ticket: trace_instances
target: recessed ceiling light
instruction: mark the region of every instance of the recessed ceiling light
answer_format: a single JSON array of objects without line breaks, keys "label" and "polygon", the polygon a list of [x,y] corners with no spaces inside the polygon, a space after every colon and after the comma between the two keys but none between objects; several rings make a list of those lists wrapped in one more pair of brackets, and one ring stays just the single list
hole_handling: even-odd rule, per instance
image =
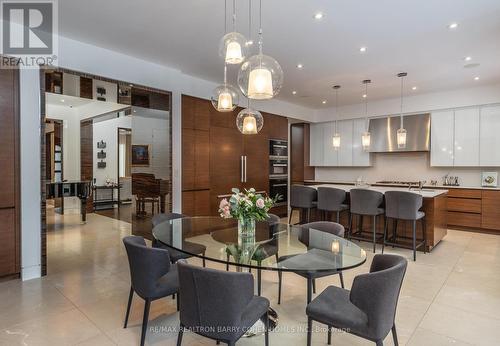
[{"label": "recessed ceiling light", "polygon": [[327,102],[328,101],[324,100],[323,99],[322,104],[326,104]]},{"label": "recessed ceiling light", "polygon": [[295,91],[292,91],[292,94],[295,95],[297,94],[297,91],[293,90]]},{"label": "recessed ceiling light", "polygon": [[66,101],[63,99],[59,100],[63,103]]},{"label": "recessed ceiling light", "polygon": [[465,58],[464,56],[464,61],[471,61],[472,59],[472,57],[470,56],[466,56]]},{"label": "recessed ceiling light", "polygon": [[324,17],[324,14],[321,12],[316,12],[318,13],[315,13],[313,17],[315,18],[313,19],[320,20]]},{"label": "recessed ceiling light", "polygon": [[253,45],[254,41],[253,43],[253,40],[248,40],[246,43],[247,46],[249,46]]},{"label": "recessed ceiling light", "polygon": [[457,28],[459,25],[458,23],[454,22],[452,24],[451,22],[448,26],[448,29],[452,30]]},{"label": "recessed ceiling light", "polygon": [[477,76],[473,78],[475,79],[473,80],[477,81],[481,78],[478,76]]},{"label": "recessed ceiling light", "polygon": [[412,89],[413,90],[417,90],[417,86],[413,86]]},{"label": "recessed ceiling light", "polygon": [[296,66],[298,69],[302,69],[303,68],[303,64],[299,64],[301,63],[297,64],[297,66]]},{"label": "recessed ceiling light", "polygon": [[367,47],[363,47],[365,46],[361,47],[360,47],[359,51],[362,53],[365,53],[367,51]]},{"label": "recessed ceiling light", "polygon": [[362,97],[365,98],[368,96],[365,94],[363,94]]}]

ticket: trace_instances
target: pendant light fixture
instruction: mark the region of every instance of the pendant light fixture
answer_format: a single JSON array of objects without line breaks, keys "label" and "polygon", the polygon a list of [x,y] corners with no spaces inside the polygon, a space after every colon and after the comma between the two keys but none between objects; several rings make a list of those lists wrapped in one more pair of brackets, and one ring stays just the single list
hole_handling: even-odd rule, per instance
[{"label": "pendant light fixture", "polygon": [[400,127],[397,131],[397,139],[398,149],[402,149],[406,148],[407,136],[407,132],[405,128],[404,130],[403,117],[403,103],[404,79],[407,75],[407,73],[406,72],[402,72],[397,75],[401,80],[401,100],[400,107],[401,105],[400,112]]},{"label": "pendant light fixture", "polygon": [[[224,81],[223,85],[218,86],[213,90],[211,98],[211,102],[213,106],[217,111],[222,112],[231,112],[237,107],[239,99],[239,94],[237,90],[233,85],[227,84],[227,65],[228,64],[224,63]],[[226,22],[227,8],[227,0],[226,0],[224,10],[224,31],[227,32]]]},{"label": "pendant light fixture", "polygon": [[362,134],[362,147],[364,151],[369,151],[371,143],[371,135],[369,131],[368,107],[368,86],[371,82],[371,80],[366,79],[368,80],[363,80],[362,82],[365,86],[365,109],[365,127],[366,131]]},{"label": "pendant light fixture", "polygon": [[[332,141],[332,144],[335,150],[339,150],[341,142],[341,137],[339,133],[338,134],[338,129],[337,120],[335,120],[335,130]],[[340,85],[336,85],[332,87],[334,89],[336,94],[335,97],[335,115],[338,120],[338,94],[339,90],[341,87]]]},{"label": "pendant light fixture", "polygon": [[256,134],[263,128],[264,120],[262,114],[258,111],[250,107],[250,99],[248,99],[247,108],[240,111],[236,118],[236,124],[239,131],[243,134],[248,135]]},{"label": "pendant light fixture", "polygon": [[214,89],[211,97],[211,101],[213,106],[217,111],[222,112],[230,112],[234,110],[238,105],[239,98],[239,94],[237,90],[233,85],[227,84],[227,66],[228,65],[224,64],[224,84],[218,86]]},{"label": "pendant light fixture", "polygon": [[245,59],[247,51],[247,41],[245,37],[240,33],[236,32],[235,26],[236,16],[236,11],[235,0],[233,0],[232,32],[225,34],[222,38],[219,45],[219,52],[220,56],[224,58],[226,64],[238,64],[242,63]]},{"label": "pendant light fixture", "polygon": [[263,100],[270,99],[276,96],[279,92],[283,84],[283,72],[281,67],[275,59],[269,56],[263,54],[262,23],[262,0],[260,0],[259,10],[260,14],[259,22],[260,27],[259,32],[259,53],[251,57],[241,65],[238,75],[238,85],[243,94],[250,99]]}]

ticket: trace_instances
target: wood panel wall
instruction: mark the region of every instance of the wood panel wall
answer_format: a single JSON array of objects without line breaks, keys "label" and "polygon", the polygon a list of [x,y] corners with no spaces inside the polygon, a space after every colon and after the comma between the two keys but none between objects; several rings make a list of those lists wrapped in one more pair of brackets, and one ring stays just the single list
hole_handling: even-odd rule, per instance
[{"label": "wood panel wall", "polygon": [[18,70],[10,69],[0,69],[0,167],[2,167],[2,187],[0,194],[0,277],[13,276],[19,276],[20,272],[20,202],[19,177],[20,173],[19,164],[20,160],[19,145],[19,74]]},{"label": "wood panel wall", "polygon": [[290,137],[291,153],[290,160],[291,170],[290,168],[291,176],[291,180],[292,184],[302,184],[306,180],[311,180],[315,179],[315,169],[309,165],[309,159],[310,155],[309,151],[310,139],[310,135],[309,124],[305,123],[299,123],[295,124],[292,124],[290,128]]},{"label": "wood panel wall", "polygon": [[[266,113],[262,113],[264,117],[264,128],[256,135],[246,136],[241,134],[236,127],[236,117],[241,107],[232,112],[220,113],[215,110],[210,101],[189,96],[182,95],[182,208],[184,214],[193,216],[216,215],[219,201],[217,196],[230,193],[232,187],[253,187],[258,190],[269,191],[269,139],[288,140],[288,121],[286,117]],[[247,156],[247,184],[241,182],[240,159],[242,155]]]}]

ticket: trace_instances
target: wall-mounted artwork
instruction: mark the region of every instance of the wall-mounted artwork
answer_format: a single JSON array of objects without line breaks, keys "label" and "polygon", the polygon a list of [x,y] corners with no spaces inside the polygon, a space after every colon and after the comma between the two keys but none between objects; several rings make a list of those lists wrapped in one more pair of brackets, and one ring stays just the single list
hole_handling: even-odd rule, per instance
[{"label": "wall-mounted artwork", "polygon": [[97,157],[98,159],[102,159],[106,158],[106,152],[103,150],[101,150],[101,151],[97,153]]},{"label": "wall-mounted artwork", "polygon": [[102,169],[106,168],[106,162],[105,162],[101,160],[100,162],[97,162],[97,168]]},{"label": "wall-mounted artwork", "polygon": [[149,166],[150,164],[150,158],[149,145],[132,145],[132,151],[131,162],[132,166]]},{"label": "wall-mounted artwork", "polygon": [[97,147],[98,149],[102,149],[106,148],[106,141],[105,143],[102,139],[100,142],[97,142]]}]

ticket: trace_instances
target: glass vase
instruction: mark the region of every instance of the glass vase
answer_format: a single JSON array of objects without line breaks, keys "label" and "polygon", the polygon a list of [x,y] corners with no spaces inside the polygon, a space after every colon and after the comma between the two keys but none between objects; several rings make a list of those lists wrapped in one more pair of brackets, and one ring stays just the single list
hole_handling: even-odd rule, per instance
[{"label": "glass vase", "polygon": [[256,224],[255,219],[247,218],[239,218],[238,221],[238,235],[243,238],[248,237],[253,237],[255,236],[255,232]]}]

